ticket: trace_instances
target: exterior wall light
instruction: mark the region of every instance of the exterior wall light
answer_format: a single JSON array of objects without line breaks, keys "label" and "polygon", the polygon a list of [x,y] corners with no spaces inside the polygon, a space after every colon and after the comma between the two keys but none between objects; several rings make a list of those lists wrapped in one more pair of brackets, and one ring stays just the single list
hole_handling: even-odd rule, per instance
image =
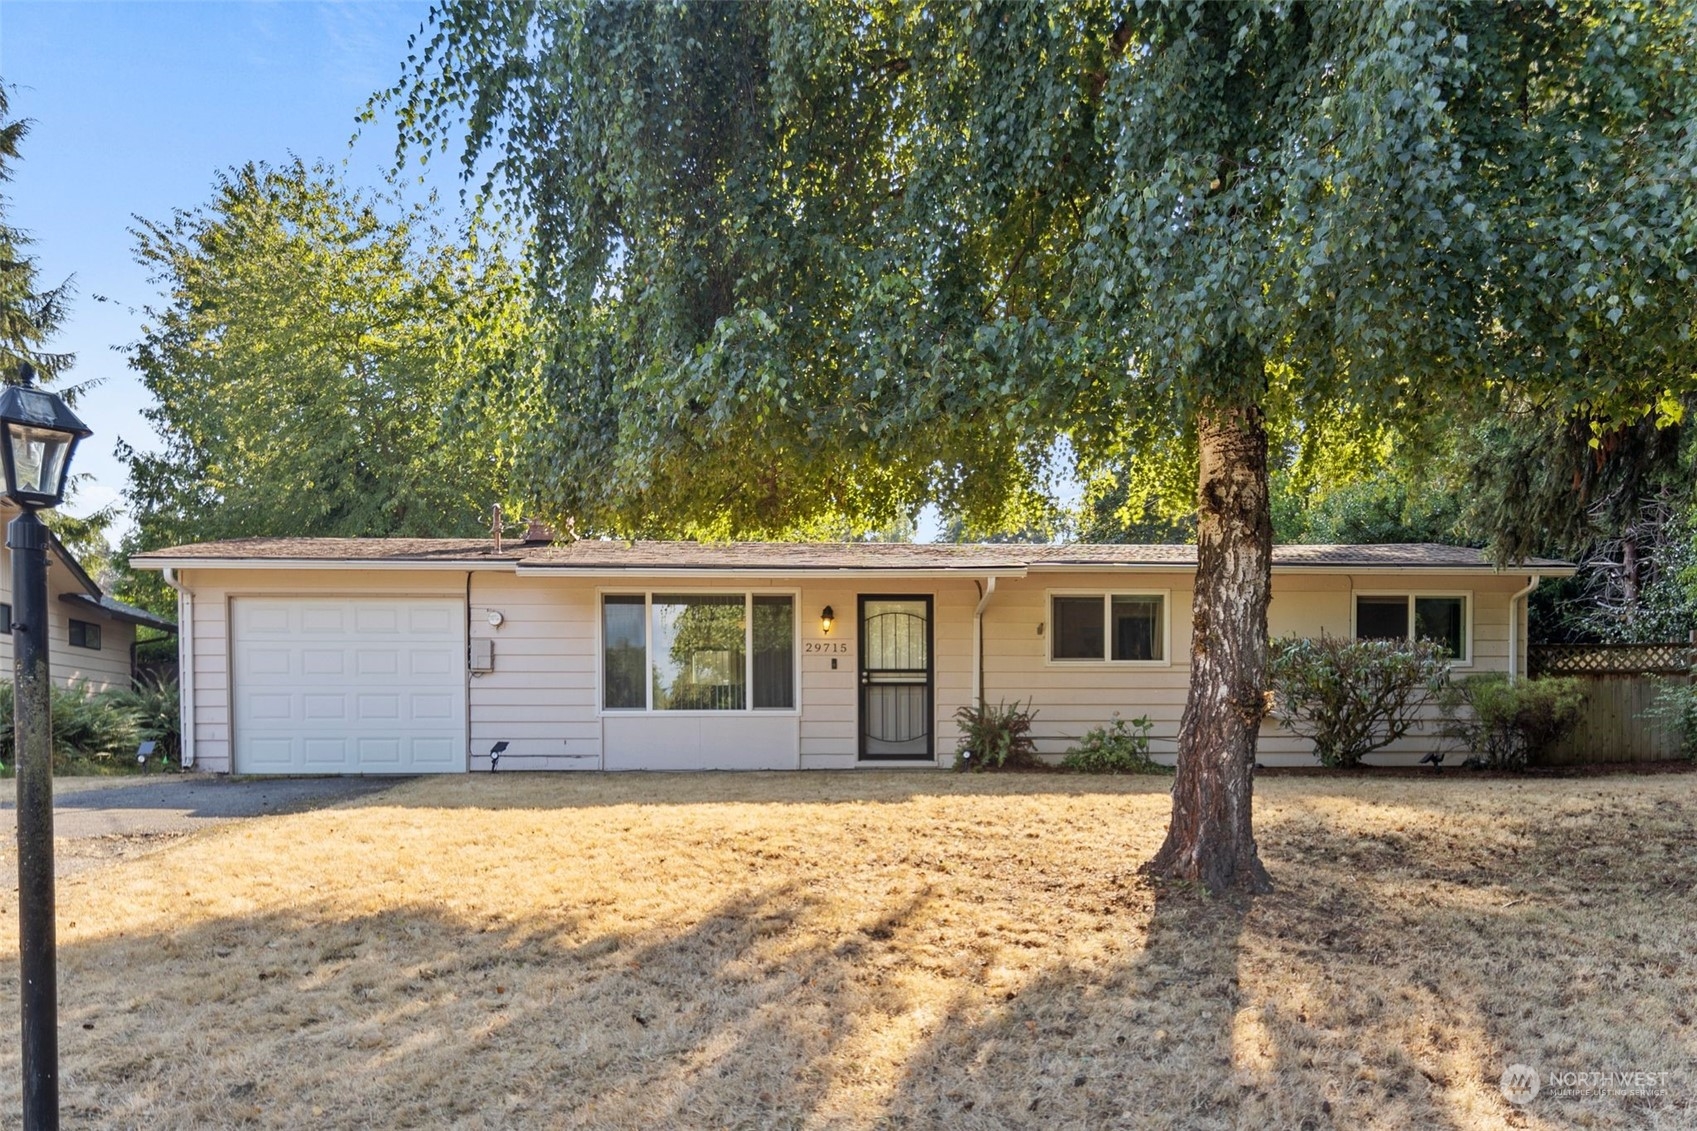
[{"label": "exterior wall light", "polygon": [[828,605],[823,608],[820,617],[820,623],[822,634],[829,635],[833,627],[835,620],[835,615],[832,606]]}]

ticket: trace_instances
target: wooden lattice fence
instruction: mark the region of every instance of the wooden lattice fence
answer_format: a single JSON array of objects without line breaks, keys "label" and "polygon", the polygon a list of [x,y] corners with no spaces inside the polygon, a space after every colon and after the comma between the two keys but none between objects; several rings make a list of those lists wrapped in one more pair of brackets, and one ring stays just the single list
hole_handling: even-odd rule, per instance
[{"label": "wooden lattice fence", "polygon": [[1697,651],[1690,643],[1585,645],[1536,645],[1529,649],[1528,669],[1531,676],[1574,676],[1586,679],[1588,700],[1585,717],[1573,735],[1547,756],[1546,761],[1560,764],[1662,760],[1681,757],[1680,736],[1675,729],[1647,714],[1665,680],[1691,680]]}]

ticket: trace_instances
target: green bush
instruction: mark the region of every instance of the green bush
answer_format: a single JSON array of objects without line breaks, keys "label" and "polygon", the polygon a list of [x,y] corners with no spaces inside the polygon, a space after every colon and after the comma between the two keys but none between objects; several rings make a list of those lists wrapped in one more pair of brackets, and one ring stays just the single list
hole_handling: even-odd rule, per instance
[{"label": "green bush", "polygon": [[1274,715],[1287,729],[1314,742],[1316,758],[1325,766],[1357,766],[1363,757],[1405,736],[1418,719],[1420,709],[1442,691],[1449,679],[1448,650],[1434,641],[1419,641],[1411,646],[1396,640],[1347,640],[1323,635],[1319,639],[1289,638],[1275,643],[1269,665],[1270,679],[1275,695]]},{"label": "green bush", "polygon": [[1035,715],[1028,704],[1023,706],[1017,701],[1011,704],[968,706],[957,709],[956,716],[960,732],[953,769],[978,771],[1030,765],[1036,762],[1036,744],[1029,734]]},{"label": "green bush", "polygon": [[1169,772],[1168,768],[1152,760],[1149,753],[1149,735],[1153,725],[1145,715],[1128,723],[1116,712],[1108,725],[1089,730],[1062,760],[1062,767],[1080,772],[1160,774]]},{"label": "green bush", "polygon": [[[142,726],[134,710],[125,701],[126,692],[113,690],[94,692],[81,680],[66,687],[52,687],[51,698],[54,768],[56,773],[66,773],[76,763],[111,759],[114,768],[127,766],[140,738]],[[8,681],[0,684],[0,761],[10,768],[15,761],[15,738],[13,726],[13,688]]]},{"label": "green bush", "polygon": [[138,738],[158,743],[156,754],[172,762],[180,762],[181,738],[181,704],[178,684],[175,680],[156,674],[143,674],[134,689],[112,693],[117,701],[135,717]]},{"label": "green bush", "polygon": [[1684,680],[1664,679],[1657,681],[1657,697],[1645,714],[1668,727],[1679,736],[1681,753],[1688,759],[1697,760],[1697,679]]},{"label": "green bush", "polygon": [[1484,673],[1453,683],[1439,700],[1449,724],[1445,733],[1462,741],[1492,768],[1518,771],[1539,759],[1574,730],[1582,717],[1587,696],[1582,681],[1576,678],[1547,677],[1511,683],[1503,673]]}]

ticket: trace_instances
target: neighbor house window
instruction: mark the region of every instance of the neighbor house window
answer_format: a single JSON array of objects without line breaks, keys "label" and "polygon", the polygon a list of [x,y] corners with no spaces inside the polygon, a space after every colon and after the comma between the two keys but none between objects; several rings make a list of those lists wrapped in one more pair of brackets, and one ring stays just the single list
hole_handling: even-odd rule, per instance
[{"label": "neighbor house window", "polygon": [[796,701],[795,598],[789,595],[737,593],[656,593],[603,595],[603,707],[608,710],[723,711],[793,709]]},{"label": "neighbor house window", "polygon": [[[98,650],[101,646],[101,630],[100,625],[73,619],[69,623],[69,642],[71,646]],[[7,620],[9,625],[10,621],[9,614]]]},{"label": "neighbor house window", "polygon": [[1355,638],[1403,641],[1432,640],[1442,645],[1453,659],[1466,663],[1469,656],[1467,597],[1463,595],[1357,595]]},{"label": "neighbor house window", "polygon": [[12,606],[8,603],[0,602],[0,634],[10,635],[12,631]]},{"label": "neighbor house window", "polygon": [[1051,658],[1057,661],[1095,661],[1164,662],[1166,645],[1165,594],[1098,593],[1098,594],[1051,594],[1050,622]]}]

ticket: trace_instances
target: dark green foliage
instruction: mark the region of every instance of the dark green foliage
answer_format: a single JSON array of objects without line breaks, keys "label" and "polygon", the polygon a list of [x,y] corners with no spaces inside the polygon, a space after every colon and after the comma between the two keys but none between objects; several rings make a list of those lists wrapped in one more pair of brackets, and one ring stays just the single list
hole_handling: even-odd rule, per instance
[{"label": "dark green foliage", "polygon": [[1275,699],[1274,714],[1282,725],[1315,743],[1315,757],[1325,766],[1356,766],[1364,756],[1405,736],[1418,720],[1420,709],[1441,692],[1450,677],[1446,650],[1431,640],[1410,644],[1379,640],[1354,641],[1324,635],[1318,639],[1288,638],[1275,644],[1269,666]]},{"label": "dark green foliage", "polygon": [[[51,695],[54,765],[55,773],[64,773],[83,764],[94,764],[100,768],[128,768],[132,763],[141,732],[141,722],[126,700],[127,693],[115,690],[95,692],[79,680],[66,687],[54,686]],[[14,762],[13,691],[10,682],[0,683],[0,762],[11,768]]]},{"label": "dark green foliage", "polygon": [[1086,733],[1072,749],[1067,752],[1061,763],[1063,768],[1086,773],[1115,773],[1164,774],[1172,771],[1151,759],[1149,737],[1152,725],[1147,716],[1141,716],[1128,723],[1116,713],[1108,726],[1094,728]]},{"label": "dark green foliage", "polygon": [[962,706],[955,715],[960,734],[953,768],[959,771],[985,771],[1028,766],[1036,763],[1036,748],[1030,732],[1035,716],[1028,703],[1023,706],[1017,701],[1011,704],[1005,702],[994,705]]},{"label": "dark green foliage", "polygon": [[1440,697],[1440,705],[1448,721],[1447,733],[1481,756],[1492,769],[1520,770],[1533,763],[1573,731],[1583,716],[1587,696],[1582,679],[1567,677],[1548,677],[1510,682],[1504,673],[1483,673],[1453,682]]},{"label": "dark green foliage", "polygon": [[156,741],[157,745],[156,755],[173,762],[181,762],[181,704],[179,687],[176,681],[155,675],[143,675],[132,690],[114,692],[115,703],[133,717],[139,739]]},{"label": "dark green foliage", "polygon": [[[279,168],[249,164],[220,176],[209,203],[139,227],[137,257],[167,293],[129,357],[156,403],[144,413],[163,439],[158,453],[119,446],[130,471],[136,528],[126,552],[206,539],[263,535],[366,536],[473,536],[489,530],[491,503],[508,502],[516,444],[513,421],[527,414],[534,394],[527,292],[511,262],[487,245],[457,246],[434,227],[431,209],[349,191],[326,168],[295,162]],[[167,598],[155,585],[126,592],[158,610]]]}]

